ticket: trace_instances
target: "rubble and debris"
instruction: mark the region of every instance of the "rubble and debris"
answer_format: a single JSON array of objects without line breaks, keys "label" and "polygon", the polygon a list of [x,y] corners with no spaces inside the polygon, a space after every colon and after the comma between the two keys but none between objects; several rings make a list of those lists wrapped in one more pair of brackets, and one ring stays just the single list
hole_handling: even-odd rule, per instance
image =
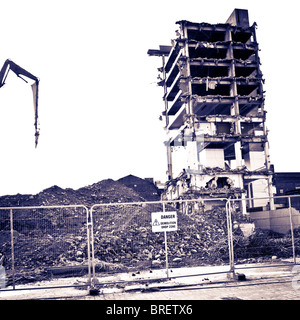
[{"label": "rubble and debris", "polygon": [[[23,282],[46,279],[65,270],[69,274],[73,272],[84,272],[87,261],[87,241],[85,217],[81,220],[77,219],[76,212],[68,208],[66,212],[55,211],[47,209],[35,212],[37,219],[28,219],[28,211],[19,211],[14,217],[14,244],[16,281]],[[131,206],[130,210],[125,210],[122,204],[116,206],[111,204],[105,208],[105,216],[95,210],[94,215],[94,246],[98,272],[116,269],[125,271],[129,268],[154,268],[165,264],[164,239],[161,233],[152,233],[151,222],[151,211],[155,209],[149,203],[142,206]],[[180,229],[169,234],[168,241],[170,264],[179,265],[196,265],[226,260],[228,250],[220,251],[219,240],[227,238],[224,211],[216,209],[204,216],[199,215],[191,217],[179,212]],[[63,189],[57,186],[46,189],[36,195],[20,195],[0,197],[0,205],[7,207],[16,205],[20,206],[72,204],[77,203],[91,206],[97,202],[102,203],[118,203],[122,198],[122,202],[145,201],[135,191],[116,181],[108,179],[77,190],[69,189]],[[11,281],[10,269],[11,265],[10,225],[9,220],[4,219],[0,225],[0,252],[8,277]]]},{"label": "rubble and debris", "polygon": [[[53,271],[49,272],[48,268],[52,266],[63,267],[72,267],[80,265],[87,265],[87,237],[86,218],[85,213],[81,216],[72,208],[66,208],[62,210],[55,209],[39,210],[21,210],[15,211],[14,218],[14,235],[15,269],[17,273],[16,279],[19,281],[27,281],[32,276],[39,280],[50,277]],[[118,182],[111,179],[107,179],[76,190],[69,188],[64,189],[55,185],[42,191],[35,195],[24,195],[20,194],[12,195],[8,195],[0,197],[0,207],[12,207],[49,206],[72,205],[83,205],[90,207],[97,203],[144,202],[145,200],[133,190]],[[1,217],[0,224],[0,255],[1,261],[8,270],[11,268],[11,237],[10,230],[9,211],[2,210],[0,213]],[[10,277],[10,271],[6,274]]]},{"label": "rubble and debris", "polygon": [[[9,206],[9,199],[14,204],[25,205],[52,205],[78,203],[83,203],[90,206],[97,201],[111,204],[102,211],[94,210],[94,242],[96,266],[96,272],[122,271],[126,272],[161,267],[165,266],[164,234],[152,232],[151,221],[151,212],[156,209],[153,204],[135,205],[130,205],[130,211],[117,201],[141,201],[145,200],[133,190],[116,181],[108,179],[77,190],[69,189],[63,189],[57,186],[49,188],[34,196],[30,195],[20,195],[0,197],[1,206]],[[27,282],[48,279],[54,276],[81,274],[87,270],[87,233],[85,217],[81,220],[77,220],[77,213],[69,209],[63,214],[58,211],[36,212],[37,217],[43,219],[35,221],[28,218],[28,211],[20,211],[20,214],[14,216],[14,242],[16,282]],[[168,204],[166,209],[171,211],[175,209],[178,213],[179,229],[168,234],[168,254],[170,267],[193,266],[228,263],[228,244],[225,208],[215,207],[209,210],[205,210],[200,206],[190,214],[180,206]],[[254,230],[248,237],[244,236],[240,223],[234,227],[234,250],[237,261],[249,261],[254,262],[265,258],[270,259],[288,257],[291,253],[291,234],[274,236],[274,233],[258,230]],[[10,227],[9,220],[2,219],[0,225],[0,255],[1,261],[7,270],[8,284],[11,284],[11,262]],[[295,229],[294,236],[297,247],[299,249],[300,232]],[[241,220],[237,217],[233,217],[237,221]]]},{"label": "rubble and debris", "polygon": [[119,182],[132,189],[145,199],[147,201],[156,201],[160,200],[160,192],[159,190],[153,182],[149,181],[149,179],[142,179],[133,175],[128,175],[118,180],[118,182]]},{"label": "rubble and debris", "polygon": [[46,189],[35,195],[21,195],[23,194],[9,195],[0,197],[0,207],[21,206],[34,206],[65,205],[72,205],[81,204],[89,207],[97,203],[129,202],[140,201],[144,201],[146,200],[133,190],[127,187],[123,184],[117,181],[110,179],[106,179],[88,186],[80,188],[76,190],[69,188],[64,189],[56,185]]}]

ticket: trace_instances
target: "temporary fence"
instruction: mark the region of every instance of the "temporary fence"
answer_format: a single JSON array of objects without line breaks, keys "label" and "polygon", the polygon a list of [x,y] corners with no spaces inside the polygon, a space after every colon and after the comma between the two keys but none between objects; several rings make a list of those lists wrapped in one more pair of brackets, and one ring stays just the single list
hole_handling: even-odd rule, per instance
[{"label": "temporary fence", "polygon": [[[202,200],[192,200],[111,204],[96,204],[91,209],[91,215],[93,223],[93,276],[95,276],[95,271],[108,270],[114,269],[119,271],[123,270],[147,269],[169,267],[198,266],[206,262],[213,265],[228,262],[227,230],[225,204],[227,199]],[[158,214],[167,221],[175,214],[178,222],[175,231],[171,227],[164,231],[164,227],[168,222],[160,221],[161,228],[155,228],[154,214]],[[219,207],[214,208],[212,204],[219,201]]]},{"label": "temporary fence", "polygon": [[88,209],[84,206],[80,205],[72,206],[54,206],[20,207],[0,208],[0,258],[5,272],[2,272],[2,277],[5,277],[6,286],[10,285],[15,289],[16,283],[21,284],[41,280],[50,279],[56,276],[62,276],[76,274],[80,273],[81,275],[88,274],[88,283],[91,283],[91,255],[89,243],[90,234],[89,213]]},{"label": "temporary fence", "polygon": [[[83,284],[93,287],[104,273],[110,273],[146,270],[151,270],[157,268],[166,269],[168,279],[170,268],[228,265],[228,272],[233,272],[237,269],[244,268],[251,264],[260,262],[280,264],[279,259],[290,259],[292,263],[296,263],[296,258],[300,251],[300,232],[299,196],[272,198],[278,210],[267,210],[263,208],[259,212],[251,209],[250,199],[233,199],[219,198],[145,202],[95,204],[89,210],[85,205],[22,207],[0,208],[0,268],[5,269],[6,286],[17,289],[19,284],[59,277],[84,276],[86,280]],[[247,207],[247,214],[243,211]]]},{"label": "temporary fence", "polygon": [[[226,205],[230,233],[229,231],[228,235],[230,262],[231,270],[236,269],[248,268],[249,263],[253,267],[260,267],[260,263],[264,262],[265,264],[273,266],[281,266],[285,263],[292,263],[296,264],[296,259],[300,252],[300,220],[299,205],[300,196],[290,196],[267,198],[229,199]],[[276,209],[270,210],[270,207],[257,208],[253,209],[249,208],[249,203],[253,200],[267,200],[275,205]],[[247,207],[247,214],[243,214],[243,208]]]}]

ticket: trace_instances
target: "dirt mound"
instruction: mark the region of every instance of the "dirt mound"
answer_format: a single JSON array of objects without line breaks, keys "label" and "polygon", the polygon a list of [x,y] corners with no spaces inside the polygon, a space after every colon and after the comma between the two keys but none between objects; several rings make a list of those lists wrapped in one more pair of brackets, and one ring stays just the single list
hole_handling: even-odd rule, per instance
[{"label": "dirt mound", "polygon": [[[17,274],[16,278],[20,283],[32,279],[40,280],[48,278],[47,268],[55,266],[71,266],[81,264],[87,264],[87,244],[86,211],[72,208],[45,208],[31,210],[23,209],[15,210],[13,215],[14,237],[15,269]],[[0,197],[0,207],[56,206],[61,205],[83,205],[90,207],[95,204],[129,202],[140,202],[145,200],[133,190],[118,182],[111,179],[107,179],[76,190],[69,188],[64,189],[56,185],[46,189],[35,195],[23,195],[19,194]],[[10,221],[9,210],[0,210],[0,259],[8,271],[7,275],[10,280],[10,276],[12,263],[10,237]]]},{"label": "dirt mound", "polygon": [[[95,204],[110,204],[106,206],[97,206],[93,212],[93,222],[95,258],[109,265],[117,264],[119,268],[142,268],[163,267],[165,262],[164,239],[163,233],[152,233],[151,218],[151,212],[160,212],[164,209],[160,203],[122,204],[128,202],[145,202],[144,198],[132,189],[117,181],[107,179],[76,190],[68,188],[64,189],[56,185],[46,189],[36,195],[17,195],[0,197],[0,206],[4,207],[17,206],[41,206],[82,204],[89,207]],[[87,264],[87,228],[85,210],[79,210],[71,208],[41,208],[34,210],[19,209],[14,211],[14,235],[15,269],[20,281],[39,280],[47,278],[49,268],[83,266]],[[205,210],[200,207],[188,213],[185,208],[170,203],[165,205],[165,211],[176,211],[178,216],[178,231],[168,233],[168,253],[170,266],[192,266],[204,264],[217,264],[228,263],[228,244],[225,208],[216,207],[210,210]],[[290,235],[281,238],[268,235],[259,230],[250,238],[245,238],[238,228],[234,233],[234,246],[236,258],[243,259],[267,255],[274,255],[281,257],[290,255]],[[8,272],[9,278],[12,262],[11,255],[9,210],[3,210],[0,214],[0,258]]]},{"label": "dirt mound", "polygon": [[[151,204],[146,204],[143,206],[135,207],[133,206],[125,211],[120,207],[106,208],[103,212],[101,207],[94,214],[94,219],[95,257],[101,260],[111,263],[120,263],[128,267],[136,266],[140,268],[151,268],[157,266],[164,266],[165,260],[165,256],[164,237],[163,233],[156,233],[152,232],[151,219],[151,212],[161,211],[161,209]],[[202,214],[196,214],[189,216],[180,210],[177,210],[178,222],[178,231],[168,233],[168,253],[170,266],[188,266],[212,263],[222,263],[228,260],[228,247],[226,242],[227,238],[226,213],[220,207]],[[176,210],[175,205],[168,205],[166,209],[170,211]]]},{"label": "dirt mound", "polygon": [[132,189],[117,181],[110,179],[106,179],[88,186],[83,187],[76,190],[69,188],[64,189],[56,185],[46,189],[35,195],[21,195],[23,194],[9,195],[0,197],[0,207],[25,206],[32,206],[65,205],[84,205],[89,207],[95,204],[101,203],[128,202],[145,201],[145,199]]},{"label": "dirt mound", "polygon": [[97,203],[112,203],[133,202],[138,202],[146,200],[136,192],[130,188],[117,181],[111,179],[107,179],[83,188],[78,189],[76,192],[79,201],[83,201],[85,205],[89,206]]},{"label": "dirt mound", "polygon": [[159,201],[160,199],[160,193],[158,189],[153,182],[153,180],[149,179],[142,179],[133,175],[128,175],[118,180],[118,183],[119,182],[128,187],[132,189],[136,192],[147,201]]}]

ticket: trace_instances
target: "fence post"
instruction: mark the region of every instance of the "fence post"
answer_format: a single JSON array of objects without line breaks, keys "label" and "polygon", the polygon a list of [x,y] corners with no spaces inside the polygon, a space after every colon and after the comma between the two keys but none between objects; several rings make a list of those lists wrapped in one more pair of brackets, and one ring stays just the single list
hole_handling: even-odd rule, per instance
[{"label": "fence post", "polygon": [[95,269],[94,251],[94,244],[93,227],[93,217],[92,210],[93,212],[93,207],[91,207],[89,211],[89,221],[88,225],[89,231],[89,246],[91,246],[91,257],[92,275],[93,280],[92,282],[92,286],[93,288],[96,282]]},{"label": "fence post", "polygon": [[14,263],[15,265],[14,258],[14,243],[13,226],[13,211],[14,210],[10,209],[10,224],[11,242],[11,252],[12,270],[12,276],[13,286],[13,290],[15,290],[15,272]]},{"label": "fence post", "polygon": [[229,254],[230,272],[234,273],[234,259],[233,240],[232,230],[231,211],[231,206],[229,198],[226,203],[226,212],[227,224],[228,242]]},{"label": "fence post", "polygon": [[87,227],[87,240],[88,258],[88,281],[90,287],[91,285],[91,251],[90,247],[91,243],[90,226],[90,216],[89,211],[86,207],[86,211]]},{"label": "fence post", "polygon": [[[167,239],[167,233],[168,232],[164,231],[164,235],[165,247],[166,265],[166,269],[167,279],[169,278],[169,274],[168,259],[168,254]],[[165,212],[165,204],[163,201],[163,212]]]},{"label": "fence post", "polygon": [[291,230],[292,244],[293,256],[294,264],[296,264],[295,246],[294,238],[293,223],[292,219],[291,204],[291,199],[292,198],[288,197],[289,209],[290,225]]}]

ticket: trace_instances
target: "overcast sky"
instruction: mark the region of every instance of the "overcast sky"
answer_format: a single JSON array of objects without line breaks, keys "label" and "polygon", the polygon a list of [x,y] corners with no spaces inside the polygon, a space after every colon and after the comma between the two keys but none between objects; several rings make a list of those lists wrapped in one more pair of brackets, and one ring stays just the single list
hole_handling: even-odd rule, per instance
[{"label": "overcast sky", "polygon": [[283,1],[249,1],[153,0],[101,1],[53,0],[49,1],[31,0],[0,0],[1,22],[1,38],[0,65],[8,58],[40,78],[39,106],[40,124],[40,137],[38,147],[34,148],[34,116],[31,87],[10,71],[4,87],[0,88],[0,195],[22,193],[37,193],[50,186],[70,187],[76,189],[108,178],[117,179],[129,174],[165,181],[167,168],[163,124],[158,118],[164,107],[162,88],[156,86],[157,68],[161,66],[161,59],[147,56],[147,50],[157,48],[162,44],[169,45],[176,36],[177,20],[186,20],[197,22],[221,23],[226,21],[234,8],[249,9],[250,25],[255,21],[258,25],[257,36],[260,48],[261,68],[265,79],[267,123],[269,129],[270,155],[276,171],[300,171],[298,140],[300,106],[298,100],[298,78],[300,66],[297,62],[299,51],[297,2],[289,0]]}]

